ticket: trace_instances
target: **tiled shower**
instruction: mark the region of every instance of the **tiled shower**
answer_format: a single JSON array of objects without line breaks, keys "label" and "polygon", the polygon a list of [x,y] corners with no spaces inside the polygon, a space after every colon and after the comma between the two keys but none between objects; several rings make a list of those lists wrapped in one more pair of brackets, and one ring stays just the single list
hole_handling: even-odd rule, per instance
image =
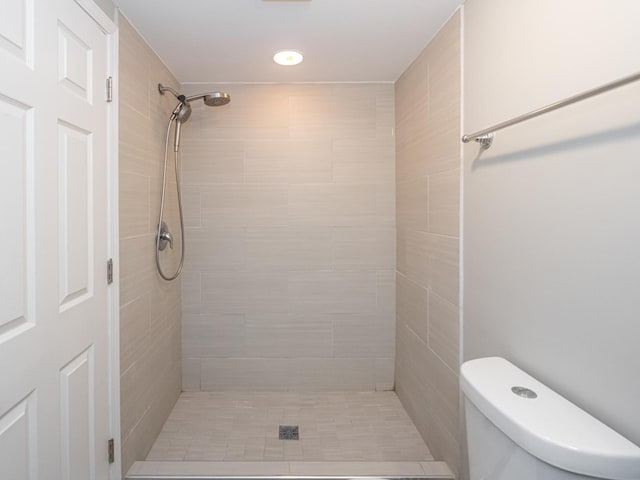
[{"label": "tiled shower", "polygon": [[[460,16],[457,12],[395,84],[276,84],[180,85],[126,19],[120,16],[121,395],[123,471],[137,461],[172,457],[179,460],[252,460],[225,445],[230,456],[198,453],[196,441],[170,435],[193,430],[204,416],[219,418],[252,413],[261,427],[246,426],[259,439],[244,441],[243,452],[258,449],[257,460],[412,460],[420,471],[420,461],[445,460],[456,474],[459,465],[458,366],[459,205],[460,189]],[[232,103],[214,110],[194,104],[192,117],[183,129],[182,166],[186,259],[181,282],[165,283],[154,273],[153,254],[165,129],[174,99],[157,94],[158,81],[188,94],[209,90],[228,91]],[[270,414],[280,422],[307,422],[307,435],[314,431],[316,442],[282,443],[263,431]],[[205,434],[210,441],[216,424],[228,427],[222,438],[234,439],[228,421],[214,420]],[[368,454],[339,442],[355,444],[374,437]],[[177,230],[176,207],[168,211],[168,222]],[[171,442],[188,441],[193,448],[171,448]],[[330,454],[332,448],[353,453],[351,457]],[[177,248],[162,261],[176,262]],[[403,456],[398,444],[416,454]],[[322,418],[311,419],[311,409]]]}]

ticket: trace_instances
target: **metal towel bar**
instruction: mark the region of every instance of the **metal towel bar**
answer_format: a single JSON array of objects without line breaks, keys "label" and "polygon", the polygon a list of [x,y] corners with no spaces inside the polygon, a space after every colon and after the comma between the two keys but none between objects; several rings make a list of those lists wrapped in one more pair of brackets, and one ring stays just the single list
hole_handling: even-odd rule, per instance
[{"label": "metal towel bar", "polygon": [[631,83],[640,80],[640,73],[635,74],[618,80],[587,91],[532,111],[485,129],[469,134],[463,135],[461,139],[463,143],[467,143],[471,141],[475,141],[479,143],[482,149],[488,149],[492,145],[494,132],[539,116],[572,104]]}]

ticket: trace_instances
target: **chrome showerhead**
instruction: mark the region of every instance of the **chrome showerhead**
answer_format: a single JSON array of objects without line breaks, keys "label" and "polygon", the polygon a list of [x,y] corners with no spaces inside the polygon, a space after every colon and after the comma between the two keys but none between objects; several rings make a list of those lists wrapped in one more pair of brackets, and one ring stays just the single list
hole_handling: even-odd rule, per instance
[{"label": "chrome showerhead", "polygon": [[206,105],[214,107],[222,106],[226,105],[231,101],[230,97],[227,93],[221,92],[213,92],[204,95],[203,100]]}]

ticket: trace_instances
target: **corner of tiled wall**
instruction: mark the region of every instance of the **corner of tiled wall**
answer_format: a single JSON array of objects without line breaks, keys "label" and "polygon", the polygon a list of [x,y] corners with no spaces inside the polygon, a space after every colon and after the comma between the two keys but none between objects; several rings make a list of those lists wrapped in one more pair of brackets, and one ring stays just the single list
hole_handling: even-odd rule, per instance
[{"label": "corner of tiled wall", "polygon": [[461,158],[460,154],[461,74],[460,68],[461,40],[460,12],[458,11],[445,25],[396,83],[396,130],[397,302],[396,392],[435,457],[448,462],[454,472],[458,472],[460,463],[460,427],[458,378],[459,360],[459,254],[460,236],[459,227]]},{"label": "corner of tiled wall", "polygon": [[[181,355],[181,297],[180,282],[167,283],[160,279],[155,271],[154,254],[154,233],[159,206],[162,158],[165,128],[174,102],[172,96],[160,97],[156,89],[159,81],[178,89],[177,81],[124,17],[119,16],[119,102],[120,272],[121,426],[122,467],[124,474],[135,460],[143,460],[155,440],[181,391],[180,359]],[[175,228],[177,221],[174,206],[168,211],[168,222]],[[176,262],[175,252],[169,262]]]}]

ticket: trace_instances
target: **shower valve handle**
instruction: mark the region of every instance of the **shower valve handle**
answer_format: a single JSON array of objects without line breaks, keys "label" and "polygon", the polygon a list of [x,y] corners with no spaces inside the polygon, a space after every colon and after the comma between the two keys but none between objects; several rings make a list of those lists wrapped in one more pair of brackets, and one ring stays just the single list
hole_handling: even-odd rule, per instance
[{"label": "shower valve handle", "polygon": [[173,238],[170,232],[163,232],[160,236],[161,240],[165,240],[164,241],[169,243],[170,248],[173,249]]},{"label": "shower valve handle", "polygon": [[165,250],[167,242],[172,250],[173,248],[173,235],[169,232],[168,227],[164,221],[160,226],[158,233],[159,241],[159,250]]}]

